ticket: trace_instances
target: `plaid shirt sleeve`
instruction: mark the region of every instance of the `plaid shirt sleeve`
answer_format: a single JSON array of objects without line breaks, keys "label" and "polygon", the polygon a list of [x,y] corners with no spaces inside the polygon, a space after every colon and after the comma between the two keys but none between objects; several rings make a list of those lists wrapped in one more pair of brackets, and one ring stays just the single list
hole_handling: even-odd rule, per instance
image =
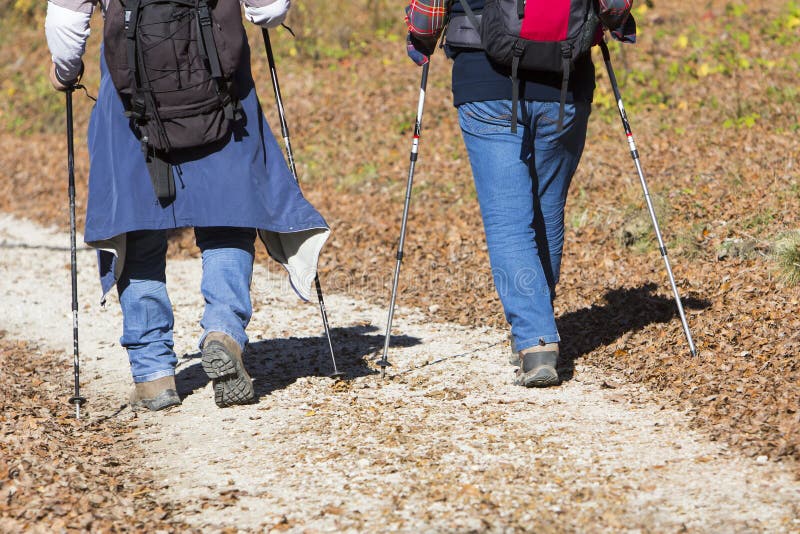
[{"label": "plaid shirt sleeve", "polygon": [[450,0],[411,0],[410,4],[406,9],[406,22],[409,32],[409,42],[408,46],[428,56],[432,54],[435,49],[438,39],[447,23]]},{"label": "plaid shirt sleeve", "polygon": [[406,21],[409,31],[417,38],[438,38],[446,24],[448,11],[448,0],[411,0],[410,4],[406,9]]}]

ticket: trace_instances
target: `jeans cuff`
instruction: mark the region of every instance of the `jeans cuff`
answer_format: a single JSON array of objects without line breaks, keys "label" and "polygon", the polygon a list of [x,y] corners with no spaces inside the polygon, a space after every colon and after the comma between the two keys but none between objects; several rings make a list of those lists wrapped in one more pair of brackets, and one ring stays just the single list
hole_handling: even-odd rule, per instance
[{"label": "jeans cuff", "polygon": [[154,372],[144,375],[134,375],[133,378],[134,383],[141,383],[153,381],[164,377],[171,376],[175,376],[175,369],[168,369]]},{"label": "jeans cuff", "polygon": [[546,335],[533,338],[529,338],[521,341],[515,341],[514,345],[517,352],[520,352],[526,349],[536,346],[541,345],[542,341],[546,344],[553,343],[557,343],[561,342],[559,333]]},{"label": "jeans cuff", "polygon": [[246,334],[242,337],[233,334],[227,330],[222,328],[209,328],[204,331],[201,337],[198,344],[198,348],[202,351],[203,344],[206,338],[210,333],[215,332],[219,332],[224,334],[232,338],[239,346],[243,352],[248,341]]}]

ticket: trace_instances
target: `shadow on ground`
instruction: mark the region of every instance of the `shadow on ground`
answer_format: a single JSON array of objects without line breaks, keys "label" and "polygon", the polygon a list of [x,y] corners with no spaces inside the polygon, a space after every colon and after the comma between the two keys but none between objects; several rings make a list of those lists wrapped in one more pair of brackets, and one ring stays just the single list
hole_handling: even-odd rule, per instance
[{"label": "shadow on ground", "polygon": [[[334,372],[326,335],[314,337],[295,337],[257,341],[249,344],[244,359],[245,365],[253,380],[257,399],[289,386],[299,378],[314,376],[329,376]],[[330,329],[338,370],[345,374],[345,380],[378,373],[366,363],[366,356],[371,356],[382,350],[385,336],[373,324]],[[200,352],[183,356],[179,362],[176,378],[179,393],[183,399],[207,385],[209,380],[199,363]],[[391,347],[410,347],[420,343],[419,338],[403,335],[392,335]]]},{"label": "shadow on ground", "polygon": [[[678,312],[674,299],[652,294],[658,287],[653,282],[637,288],[619,288],[608,291],[603,298],[605,305],[595,305],[565,314],[556,319],[562,339],[559,367],[559,375],[564,381],[572,379],[574,371],[574,361],[600,347],[616,340],[624,334],[637,331],[653,323],[667,323],[678,318]],[[708,308],[711,304],[707,300],[690,297],[682,297],[682,302],[685,310],[695,310]]]}]

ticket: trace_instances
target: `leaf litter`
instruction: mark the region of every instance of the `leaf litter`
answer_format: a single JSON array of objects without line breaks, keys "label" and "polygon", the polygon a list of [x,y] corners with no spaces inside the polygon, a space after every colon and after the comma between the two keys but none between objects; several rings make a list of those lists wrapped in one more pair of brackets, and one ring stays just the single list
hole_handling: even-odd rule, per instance
[{"label": "leaf litter", "polygon": [[159,486],[145,471],[129,469],[130,459],[140,454],[131,421],[113,417],[77,420],[66,405],[64,393],[71,390],[70,376],[63,373],[63,366],[56,365],[65,356],[43,351],[30,343],[11,340],[0,332],[0,462],[0,530],[7,532],[119,532],[124,531],[175,532],[191,530],[188,526],[173,518],[173,505],[158,501]]},{"label": "leaf litter", "polygon": [[[724,43],[731,28],[748,34],[760,62],[734,76],[703,68],[670,85],[662,78],[660,96],[646,84],[672,62],[686,60],[688,53],[659,41],[656,34],[678,35],[693,2],[676,2],[667,9],[659,5],[641,17],[642,36],[636,52],[619,52],[618,71],[643,72],[644,81],[631,76],[623,92],[652,192],[671,206],[662,225],[700,356],[689,356],[656,248],[637,250],[619,242],[618,231],[643,204],[613,109],[596,99],[586,150],[568,202],[566,248],[556,307],[566,355],[609,374],[605,383],[630,382],[647,385],[667,405],[686,408],[696,427],[755,457],[800,459],[800,291],[782,282],[766,256],[721,253],[732,240],[763,243],[800,226],[800,184],[797,137],[798,103],[759,89],[765,76],[776,87],[794,85],[793,56],[757,27],[747,30],[743,20],[731,20],[723,3],[713,1],[694,24],[698,34]],[[284,95],[304,191],[326,216],[335,232],[319,266],[326,290],[387,302],[407,169],[406,139],[412,132],[396,117],[415,106],[417,73],[400,59],[387,65],[372,57],[347,60],[347,68],[331,68],[331,60],[282,65]],[[105,421],[111,444],[82,433],[76,422],[51,416],[63,409],[47,392],[68,387],[63,377],[47,374],[49,359],[24,344],[3,341],[3,458],[1,462],[3,520],[29,526],[43,517],[55,525],[65,517],[113,525],[148,495],[148,480],[130,482],[135,475],[116,470],[125,462],[108,451],[131,430],[117,421]],[[431,321],[444,320],[475,327],[506,327],[493,287],[479,214],[448,91],[449,70],[441,57],[435,57],[414,192],[399,303],[419,308]],[[20,138],[3,132],[0,210],[66,228],[65,191],[52,180],[53,170],[64,168],[60,136],[42,133]],[[89,488],[95,479],[104,481],[101,489],[84,492],[111,504],[119,517],[101,516],[93,502],[63,491],[69,505],[57,504],[55,487]],[[175,232],[169,253],[173,256],[197,255],[190,232]],[[778,20],[786,2],[750,13],[768,25]],[[736,106],[760,110],[761,120],[725,127],[730,118],[744,117]],[[116,459],[81,467],[71,449]],[[340,101],[358,102],[363,93],[382,103],[380,110],[370,106],[337,106]],[[396,57],[397,43],[376,43],[377,56]],[[87,176],[88,156],[80,147],[76,161],[78,176]],[[153,521],[169,522],[169,512],[151,506]],[[85,201],[85,183],[79,183],[79,226]],[[359,165],[373,161],[378,174],[364,175]],[[36,505],[21,509],[21,495],[29,496]],[[448,401],[449,391],[432,392],[433,399]],[[598,60],[598,87],[608,86]],[[152,519],[136,510],[136,518],[144,526]],[[253,69],[265,70],[264,59],[257,59]],[[272,124],[278,124],[268,106],[264,105]],[[321,138],[330,145],[329,151],[318,147]],[[77,125],[85,128],[85,112]],[[269,98],[266,83],[261,98]]]}]

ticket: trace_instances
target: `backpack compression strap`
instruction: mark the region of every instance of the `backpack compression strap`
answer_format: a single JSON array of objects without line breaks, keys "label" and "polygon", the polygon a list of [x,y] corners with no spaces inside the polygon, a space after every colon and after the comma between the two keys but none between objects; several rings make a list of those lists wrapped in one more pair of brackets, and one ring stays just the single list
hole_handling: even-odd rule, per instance
[{"label": "backpack compression strap", "polygon": [[464,9],[467,16],[474,29],[480,34],[480,22],[475,13],[470,6],[468,0],[458,0],[461,4]]},{"label": "backpack compression strap", "polygon": [[566,97],[570,76],[571,67],[570,67],[571,47],[565,43],[562,46],[562,83],[560,93],[560,99],[559,116],[557,130],[560,133],[563,129],[563,124],[565,113]]},{"label": "backpack compression strap", "polygon": [[204,60],[207,60],[210,68],[211,77],[217,82],[217,91],[223,103],[225,116],[227,120],[234,120],[234,103],[224,79],[218,53],[213,34],[211,12],[207,0],[199,0],[197,4],[197,18],[200,31],[199,48]]},{"label": "backpack compression strap", "polygon": [[[124,25],[127,47],[127,59],[132,78],[132,88],[130,117],[136,122],[146,118],[149,109],[153,118],[158,126],[157,130],[169,146],[169,142],[160,119],[149,81],[144,66],[140,61],[139,49],[137,45],[137,38],[141,5],[141,0],[131,0],[128,4],[124,4]],[[175,197],[176,192],[173,173],[171,164],[154,149],[148,145],[148,137],[141,137],[141,147],[156,196],[163,205],[170,203]]]},{"label": "backpack compression strap", "polygon": [[[519,40],[515,43],[514,50],[514,56],[512,60],[511,72],[512,92],[511,125],[511,132],[516,134],[518,121],[517,119],[519,96],[519,81],[517,76],[519,66],[520,58],[524,51]],[[464,9],[467,16],[475,30],[480,34],[480,22],[467,0],[458,0]],[[525,0],[517,0],[517,8],[520,19],[524,14],[524,10]]]},{"label": "backpack compression strap", "polygon": [[131,100],[131,117],[135,119],[143,117],[145,112],[145,105],[139,92],[141,85],[139,71],[139,66],[137,50],[137,34],[140,11],[140,0],[130,0],[127,4],[123,4],[124,26],[126,41],[127,61],[128,67],[131,72],[132,91]]}]

